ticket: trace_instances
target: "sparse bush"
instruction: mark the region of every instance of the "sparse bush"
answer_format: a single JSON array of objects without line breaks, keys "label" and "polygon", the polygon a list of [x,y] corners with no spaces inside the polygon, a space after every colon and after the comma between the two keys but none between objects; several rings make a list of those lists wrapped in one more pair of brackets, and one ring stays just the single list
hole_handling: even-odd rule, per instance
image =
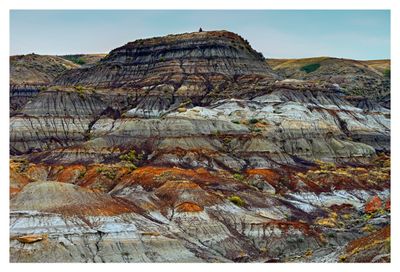
[{"label": "sparse bush", "polygon": [[80,86],[76,86],[74,87],[80,97],[83,97],[84,93],[84,87]]},{"label": "sparse bush", "polygon": [[245,177],[241,174],[237,173],[235,173],[234,175],[233,173],[233,178],[239,181],[243,181]]},{"label": "sparse bush", "polygon": [[79,173],[78,178],[78,179],[82,179],[86,174],[86,171],[83,171]]},{"label": "sparse bush", "polygon": [[240,121],[236,120],[232,120],[231,122],[235,124],[240,124]]},{"label": "sparse bush", "polygon": [[120,160],[125,161],[131,162],[133,163],[138,161],[139,160],[138,155],[137,155],[135,150],[134,149],[130,150],[127,154],[120,155]]},{"label": "sparse bush", "polygon": [[239,197],[239,196],[234,195],[232,196],[231,196],[227,199],[237,206],[241,207],[245,205],[246,204],[244,200]]},{"label": "sparse bush", "polygon": [[251,124],[255,124],[259,122],[259,120],[254,118],[253,118],[249,120],[250,125]]},{"label": "sparse bush", "polygon": [[138,167],[135,165],[143,159],[143,153],[141,154],[137,154],[135,150],[133,149],[127,153],[119,156],[119,159],[122,161],[128,162],[130,170],[132,171]]},{"label": "sparse bush", "polygon": [[109,169],[100,167],[96,169],[97,173],[101,174],[106,177],[112,180],[114,180],[115,179],[117,174],[115,169]]},{"label": "sparse bush", "polygon": [[389,78],[391,77],[391,70],[389,69],[385,69],[383,75],[384,73],[384,77]]},{"label": "sparse bush", "polygon": [[311,257],[313,254],[313,250],[312,249],[308,249],[305,253],[306,258],[307,257]]},{"label": "sparse bush", "polygon": [[310,73],[316,71],[320,66],[320,64],[318,63],[312,63],[314,64],[309,64],[304,66],[300,68],[301,71],[305,71],[306,73]]},{"label": "sparse bush", "polygon": [[226,145],[230,144],[233,139],[233,137],[231,136],[225,136],[222,140],[225,145]]},{"label": "sparse bush", "polygon": [[335,238],[336,237],[336,233],[332,232],[330,232],[326,235],[330,238]]},{"label": "sparse bush", "polygon": [[67,55],[62,57],[76,64],[81,65],[86,64],[86,62],[82,57],[81,55]]}]

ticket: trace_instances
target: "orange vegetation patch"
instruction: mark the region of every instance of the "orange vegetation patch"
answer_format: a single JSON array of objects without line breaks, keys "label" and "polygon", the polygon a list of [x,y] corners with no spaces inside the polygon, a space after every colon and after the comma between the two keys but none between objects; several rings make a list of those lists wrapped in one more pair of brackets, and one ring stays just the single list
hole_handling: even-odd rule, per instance
[{"label": "orange vegetation patch", "polygon": [[306,235],[309,236],[313,235],[314,236],[319,237],[319,235],[313,230],[312,230],[308,224],[296,221],[284,221],[276,220],[266,223],[262,224],[267,227],[274,227],[278,228],[284,232],[288,232],[291,229],[295,229],[299,230]]},{"label": "orange vegetation patch", "polygon": [[[44,211],[54,213],[59,213],[65,216],[112,216],[121,214],[126,213],[134,212],[138,212],[137,208],[131,203],[127,201],[121,199],[117,199],[109,197],[105,197],[104,199],[99,199],[99,201],[88,205],[70,205],[66,204],[65,206],[52,209],[47,209]],[[99,194],[101,193],[92,192],[95,194]]]},{"label": "orange vegetation patch", "polygon": [[266,181],[272,185],[277,185],[278,182],[280,178],[280,173],[279,175],[276,171],[269,169],[250,169],[246,171],[247,176],[248,175],[258,175],[263,177]]},{"label": "orange vegetation patch", "polygon": [[374,246],[385,242],[389,242],[390,240],[390,225],[387,226],[367,236],[359,238],[350,242],[349,243],[346,248],[346,252],[351,255],[356,253],[360,251],[368,249]]},{"label": "orange vegetation patch", "polygon": [[10,187],[10,195],[12,196],[21,191],[21,188],[16,188]]},{"label": "orange vegetation patch", "polygon": [[12,196],[16,194],[20,191],[21,191],[23,187],[32,181],[32,180],[23,173],[21,171],[22,165],[23,164],[19,163],[10,162],[10,196]]},{"label": "orange vegetation patch", "polygon": [[188,202],[184,202],[177,206],[176,209],[179,212],[199,212],[203,211],[203,208],[200,206],[194,203]]},{"label": "orange vegetation patch", "polygon": [[71,183],[75,183],[76,179],[77,179],[86,172],[86,167],[82,165],[69,165],[71,166],[67,166],[59,172],[57,176],[57,180],[58,182]]},{"label": "orange vegetation patch", "polygon": [[388,199],[387,200],[385,204],[385,209],[390,211],[391,207],[391,202],[390,198]]},{"label": "orange vegetation patch", "polygon": [[203,189],[197,184],[191,181],[187,180],[169,180],[161,186],[155,190],[156,196],[163,202],[162,206],[171,206],[175,207],[179,203],[188,202],[193,203],[197,203],[196,205],[206,206],[207,205],[212,205],[222,201],[220,198],[208,193],[207,191]]},{"label": "orange vegetation patch", "polygon": [[291,229],[295,229],[299,230],[305,234],[308,235],[315,235],[317,236],[315,232],[311,230],[309,225],[308,224],[296,221],[288,221],[275,220],[268,222],[264,223],[260,223],[265,227],[274,227],[278,228],[283,231],[286,232]]},{"label": "orange vegetation patch", "polygon": [[367,202],[364,208],[365,212],[368,213],[373,213],[379,210],[382,206],[382,201],[378,196],[374,196],[372,199]]},{"label": "orange vegetation patch", "polygon": [[27,176],[33,180],[38,181],[46,181],[48,176],[49,168],[48,166],[39,164],[34,164],[36,165],[30,165],[27,170],[26,173]]},{"label": "orange vegetation patch", "polygon": [[17,187],[21,189],[27,184],[32,181],[32,180],[27,177],[24,175],[17,172],[14,172],[10,171],[10,185],[13,187]]},{"label": "orange vegetation patch", "polygon": [[95,165],[91,165],[86,168],[86,171],[80,173],[81,176],[77,185],[95,190],[101,192],[107,192],[113,188],[121,179],[121,178],[131,171],[125,166],[120,166],[101,164],[97,164]]},{"label": "orange vegetation patch", "polygon": [[[216,176],[203,168],[193,169],[184,169],[176,167],[169,168],[167,167],[162,167],[146,166],[137,169],[130,174],[125,176],[122,181],[126,183],[137,183],[147,190],[155,189],[163,185],[166,181],[173,180],[186,180],[195,181],[199,183],[206,184],[212,183],[217,181],[221,182],[222,181],[220,177]],[[190,186],[194,186],[193,184]]]},{"label": "orange vegetation patch", "polygon": [[333,163],[329,163],[320,161],[316,161],[318,168],[314,169],[310,169],[306,172],[300,172],[295,175],[295,179],[301,181],[307,185],[310,190],[317,192],[324,192],[331,191],[333,187],[337,190],[368,189],[374,189],[381,190],[390,187],[390,168],[388,165],[389,160],[384,157],[380,158],[371,162],[372,164],[364,167],[340,166]]}]

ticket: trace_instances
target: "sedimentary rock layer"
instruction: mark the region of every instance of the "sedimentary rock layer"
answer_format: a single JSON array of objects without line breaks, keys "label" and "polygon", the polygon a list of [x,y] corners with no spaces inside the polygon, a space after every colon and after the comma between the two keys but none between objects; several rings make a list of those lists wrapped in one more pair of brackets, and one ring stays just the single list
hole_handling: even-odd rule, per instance
[{"label": "sedimentary rock layer", "polygon": [[345,87],[339,83],[322,80],[280,79],[260,55],[240,36],[225,30],[174,35],[135,41],[113,50],[101,61],[64,72],[38,93],[30,89],[16,90],[15,108],[10,120],[10,218],[10,261],[15,262],[342,262],[351,261],[390,262],[389,233],[390,221],[390,110],[384,105],[365,96],[349,96]]}]

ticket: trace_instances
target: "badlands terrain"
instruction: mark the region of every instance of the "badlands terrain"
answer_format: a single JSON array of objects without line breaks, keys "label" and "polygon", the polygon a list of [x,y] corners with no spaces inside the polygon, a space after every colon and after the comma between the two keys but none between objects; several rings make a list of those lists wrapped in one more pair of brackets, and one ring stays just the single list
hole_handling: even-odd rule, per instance
[{"label": "badlands terrain", "polygon": [[28,55],[10,57],[10,262],[390,262],[390,60],[360,61],[323,57],[297,60],[266,59],[239,35],[226,31],[207,31],[164,36],[130,42],[106,54],[54,56]]}]

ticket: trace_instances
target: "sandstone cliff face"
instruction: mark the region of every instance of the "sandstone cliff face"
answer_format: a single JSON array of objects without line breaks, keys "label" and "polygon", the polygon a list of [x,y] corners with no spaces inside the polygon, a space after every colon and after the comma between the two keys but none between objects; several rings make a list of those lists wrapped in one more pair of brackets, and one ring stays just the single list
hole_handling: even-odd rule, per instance
[{"label": "sandstone cliff face", "polygon": [[238,35],[223,30],[175,35],[131,42],[112,51],[101,61],[64,72],[42,91],[18,106],[10,119],[10,134],[11,258],[12,262],[287,262],[388,261],[387,233],[390,217],[390,110],[365,96],[348,96],[340,85],[322,80],[283,80],[273,72],[262,56]]}]

